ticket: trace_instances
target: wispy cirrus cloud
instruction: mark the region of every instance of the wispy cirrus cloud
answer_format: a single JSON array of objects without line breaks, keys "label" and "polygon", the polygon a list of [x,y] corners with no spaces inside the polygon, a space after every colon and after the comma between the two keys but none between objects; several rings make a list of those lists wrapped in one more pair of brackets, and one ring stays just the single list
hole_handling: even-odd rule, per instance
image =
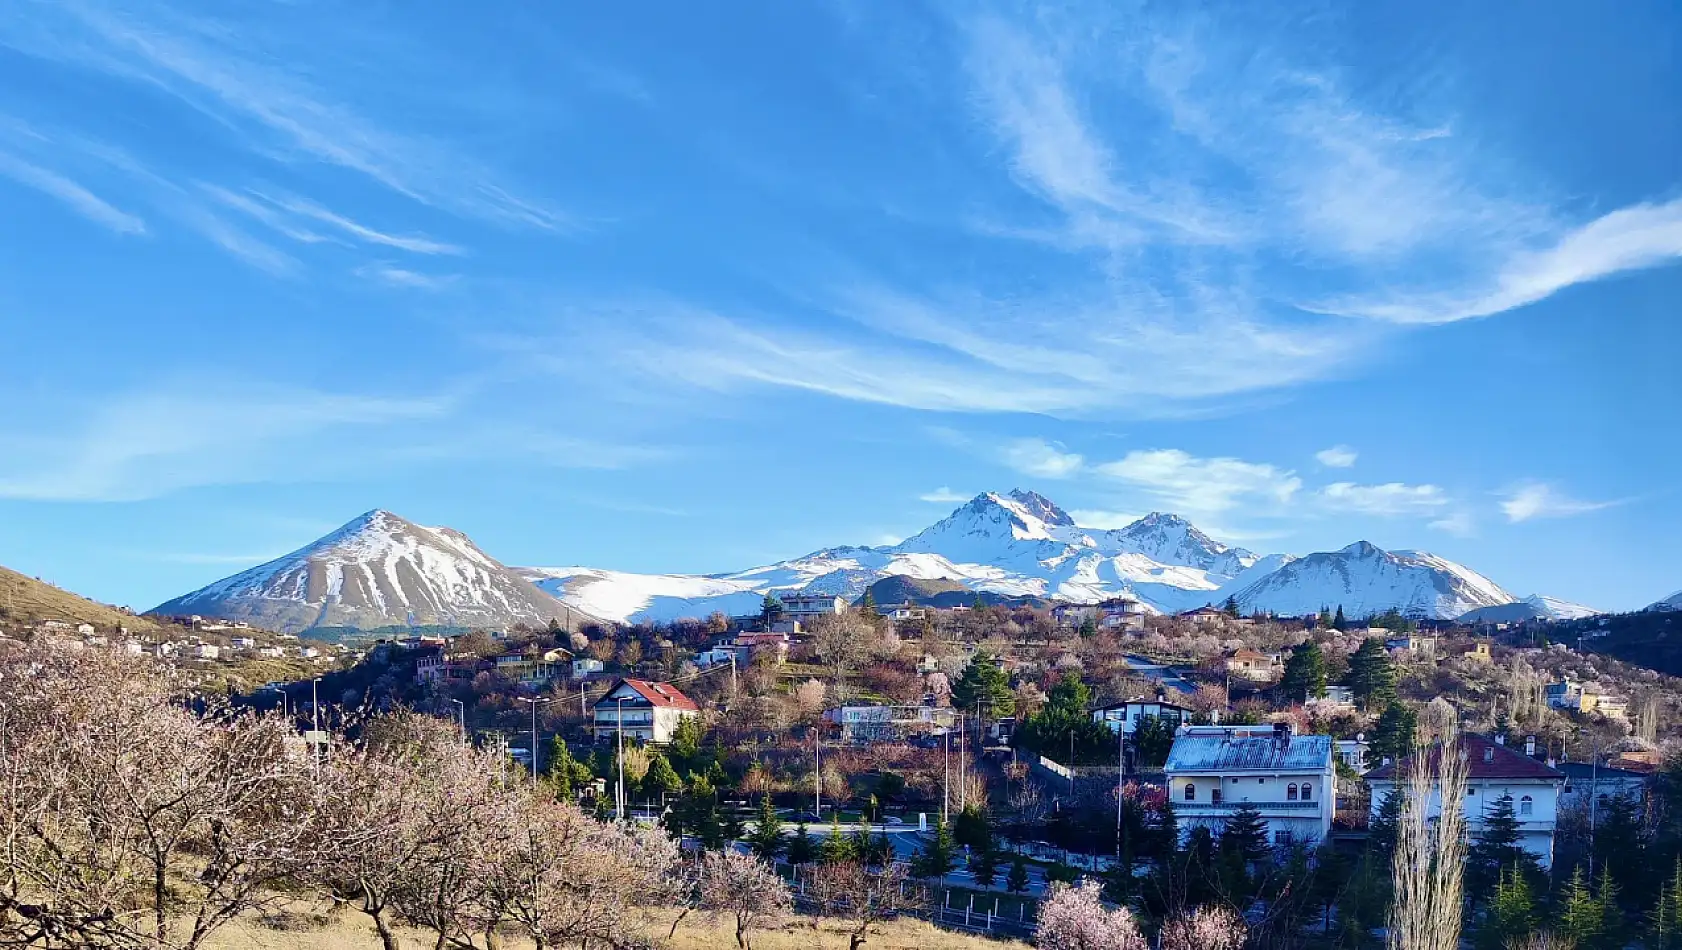
[{"label": "wispy cirrus cloud", "polygon": [[395,287],[429,291],[438,291],[450,286],[456,282],[456,275],[442,275],[426,274],[385,262],[381,262],[360,266],[354,271],[357,275]]},{"label": "wispy cirrus cloud", "polygon": [[1069,477],[1081,471],[1085,463],[1083,456],[1069,452],[1044,440],[1028,438],[1011,441],[1002,450],[1002,459],[1007,466],[1021,473],[1036,477],[1058,479]]},{"label": "wispy cirrus cloud", "polygon": [[1271,465],[1227,457],[1202,458],[1175,448],[1131,451],[1121,459],[1096,465],[1094,471],[1106,478],[1143,492],[1158,504],[1179,513],[1220,515],[1242,507],[1270,511],[1289,505],[1302,487],[1302,481],[1294,472]]},{"label": "wispy cirrus cloud", "polygon": [[1388,517],[1436,513],[1450,503],[1449,495],[1441,487],[1429,484],[1413,485],[1397,482],[1365,485],[1346,482],[1336,482],[1320,488],[1316,495],[1321,504],[1332,511],[1351,512]]},{"label": "wispy cirrus cloud", "polygon": [[63,203],[80,216],[120,234],[143,234],[147,232],[146,224],[140,217],[118,209],[82,185],[60,173],[44,168],[0,151],[0,175],[47,195]]},{"label": "wispy cirrus cloud", "polygon": [[1500,508],[1510,523],[1518,523],[1539,519],[1571,517],[1605,509],[1621,504],[1622,500],[1604,501],[1590,501],[1574,498],[1555,486],[1545,482],[1527,481],[1510,487],[1502,492],[1503,499],[1500,503]]},{"label": "wispy cirrus cloud", "polygon": [[924,493],[918,496],[919,500],[930,503],[947,504],[959,503],[968,501],[970,496],[954,491],[946,486],[941,486],[933,491]]}]

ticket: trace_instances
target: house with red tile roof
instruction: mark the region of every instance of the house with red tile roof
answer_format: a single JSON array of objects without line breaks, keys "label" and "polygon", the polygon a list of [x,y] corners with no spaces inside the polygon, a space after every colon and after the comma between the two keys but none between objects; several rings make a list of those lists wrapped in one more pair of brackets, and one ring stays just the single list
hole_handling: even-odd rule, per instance
[{"label": "house with red tile roof", "polygon": [[[1466,756],[1468,779],[1463,805],[1469,837],[1475,840],[1481,831],[1484,820],[1503,796],[1511,798],[1520,833],[1520,842],[1546,868],[1551,866],[1560,792],[1566,777],[1562,772],[1497,740],[1469,733],[1460,737],[1460,746]],[[1418,754],[1396,762],[1386,763],[1364,775],[1372,790],[1371,816],[1377,818],[1388,794],[1405,794],[1407,778]],[[1443,748],[1438,743],[1425,751],[1427,768],[1434,772]],[[1433,789],[1427,814],[1433,817],[1441,814],[1440,789]]]},{"label": "house with red tile roof", "polygon": [[654,744],[665,744],[669,742],[677,726],[683,719],[699,715],[699,706],[692,700],[670,683],[622,678],[593,706],[593,726],[597,740],[612,739],[622,734],[626,738]]}]

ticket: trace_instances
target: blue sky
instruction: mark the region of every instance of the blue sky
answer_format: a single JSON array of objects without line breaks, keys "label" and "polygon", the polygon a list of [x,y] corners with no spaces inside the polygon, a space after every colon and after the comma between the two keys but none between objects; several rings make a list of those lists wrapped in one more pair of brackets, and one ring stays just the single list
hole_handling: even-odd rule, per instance
[{"label": "blue sky", "polygon": [[1669,4],[972,5],[895,3],[571,5],[241,2],[175,6],[56,0],[11,4],[0,17],[0,400],[0,562],[99,598],[142,608],[288,550],[373,506],[463,529],[505,563],[699,571],[741,568],[825,546],[903,538],[979,490],[1034,487],[1097,526],[1168,509],[1251,549],[1308,552],[1368,539],[1384,547],[1427,549],[1474,566],[1520,596],[1535,591],[1623,610],[1682,588],[1681,378],[1682,224],[1682,12]]}]

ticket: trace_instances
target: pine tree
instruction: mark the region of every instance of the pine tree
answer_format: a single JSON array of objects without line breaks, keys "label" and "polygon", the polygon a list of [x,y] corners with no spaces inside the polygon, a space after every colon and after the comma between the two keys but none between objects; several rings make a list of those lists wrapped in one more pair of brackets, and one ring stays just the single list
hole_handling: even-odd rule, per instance
[{"label": "pine tree", "polygon": [[640,783],[640,793],[646,801],[664,804],[666,797],[681,792],[683,788],[682,780],[663,755],[656,753],[650,757],[648,768]]},{"label": "pine tree", "polygon": [[997,879],[999,868],[999,853],[991,848],[977,853],[970,861],[970,870],[973,877],[978,884],[985,888],[990,888]]},{"label": "pine tree", "polygon": [[1025,860],[1021,854],[1013,854],[1011,866],[1007,876],[1006,885],[1009,892],[1019,894],[1027,891],[1030,882]]},{"label": "pine tree", "polygon": [[939,878],[952,871],[955,865],[953,854],[953,842],[951,832],[944,821],[937,820],[934,828],[933,837],[923,845],[911,862],[911,870],[914,875],[921,878]]},{"label": "pine tree", "polygon": [[1535,881],[1540,878],[1540,869],[1535,859],[1521,844],[1521,833],[1511,796],[1503,794],[1491,805],[1484,815],[1482,828],[1476,841],[1468,851],[1465,869],[1465,893],[1473,909],[1491,898],[1503,875],[1513,870]]},{"label": "pine tree", "polygon": [[1240,608],[1235,596],[1229,596],[1223,605],[1223,611],[1230,617],[1237,619],[1240,613]]},{"label": "pine tree", "polygon": [[762,599],[762,618],[767,630],[785,611],[785,606],[780,599],[768,591]]},{"label": "pine tree", "polygon": [[999,668],[996,658],[985,651],[978,650],[952,688],[951,697],[953,705],[961,710],[973,709],[979,704],[985,714],[995,718],[1014,714],[1014,696],[1005,673]]},{"label": "pine tree", "polygon": [[956,845],[969,847],[972,852],[991,850],[993,842],[992,834],[989,822],[984,812],[974,804],[965,806],[954,820],[952,828],[952,838]]},{"label": "pine tree", "polygon": [[1078,635],[1083,638],[1089,638],[1097,635],[1098,629],[1095,619],[1091,616],[1087,616],[1082,621],[1078,629]]},{"label": "pine tree", "polygon": [[1329,607],[1323,606],[1318,615],[1316,622],[1316,627],[1320,629],[1330,629],[1333,627],[1334,619]]},{"label": "pine tree", "polygon": [[1578,867],[1574,872],[1557,902],[1555,934],[1579,950],[1596,950],[1604,936],[1605,910],[1584,880],[1582,868]]},{"label": "pine tree", "polygon": [[1145,716],[1140,719],[1128,741],[1137,764],[1142,768],[1157,768],[1164,764],[1173,744],[1177,727],[1173,720],[1159,716]]},{"label": "pine tree", "polygon": [[1657,901],[1649,916],[1649,937],[1646,945],[1653,950],[1682,950],[1682,857],[1678,857],[1675,862],[1672,875],[1661,887]]},{"label": "pine tree", "polygon": [[817,857],[816,849],[812,844],[807,825],[803,822],[799,822],[786,847],[786,860],[793,865],[811,864]]},{"label": "pine tree", "polygon": [[1535,900],[1527,875],[1515,869],[1502,872],[1489,903],[1489,907],[1477,931],[1476,944],[1479,950],[1504,950],[1532,933],[1537,923]]},{"label": "pine tree", "polygon": [[859,610],[868,617],[874,616],[878,614],[877,607],[872,588],[867,586],[859,603]]},{"label": "pine tree", "polygon": [[832,820],[832,829],[821,847],[821,858],[824,864],[840,864],[858,859],[852,843],[844,834],[840,826],[838,813]]},{"label": "pine tree", "polygon": [[1296,648],[1287,662],[1280,684],[1281,691],[1291,700],[1301,696],[1304,700],[1322,698],[1326,695],[1326,673],[1323,652],[1317,643],[1309,641]]},{"label": "pine tree", "polygon": [[1245,802],[1229,814],[1220,834],[1218,847],[1220,851],[1239,859],[1246,865],[1258,863],[1271,856],[1266,822],[1253,804]]},{"label": "pine tree", "polygon": [[1647,833],[1644,829],[1640,803],[1632,797],[1620,795],[1601,795],[1597,801],[1599,817],[1593,840],[1594,865],[1611,871],[1611,879],[1633,904],[1646,905],[1653,897],[1655,880],[1648,865]]},{"label": "pine tree", "polygon": [[1332,625],[1337,630],[1341,632],[1346,630],[1348,625],[1342,605],[1339,604],[1336,610]]},{"label": "pine tree", "polygon": [[1373,737],[1369,745],[1369,757],[1381,762],[1387,759],[1393,762],[1399,762],[1410,754],[1414,747],[1417,728],[1417,713],[1399,702],[1392,702],[1381,715],[1375,727]]},{"label": "pine tree", "polygon": [[1395,671],[1384,642],[1377,638],[1366,638],[1350,660],[1346,682],[1354,696],[1365,710],[1386,708],[1395,698]]},{"label": "pine tree", "polygon": [[1386,792],[1377,815],[1370,820],[1369,841],[1372,848],[1388,861],[1395,848],[1403,798],[1401,789],[1393,787]]},{"label": "pine tree", "polygon": [[1619,902],[1620,892],[1606,865],[1602,865],[1596,886],[1596,900],[1602,908],[1602,917],[1600,947],[1604,950],[1618,950],[1626,946],[1625,933],[1625,919]]},{"label": "pine tree", "polygon": [[770,794],[762,795],[756,818],[756,825],[752,833],[747,836],[746,841],[757,855],[767,861],[774,861],[776,857],[784,851],[788,844],[784,833],[782,820],[774,808]]}]

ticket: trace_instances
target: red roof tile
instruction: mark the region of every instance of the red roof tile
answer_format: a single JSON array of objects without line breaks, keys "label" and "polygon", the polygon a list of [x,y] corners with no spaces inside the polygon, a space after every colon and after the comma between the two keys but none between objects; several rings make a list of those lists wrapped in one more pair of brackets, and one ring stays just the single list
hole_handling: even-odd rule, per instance
[{"label": "red roof tile", "polygon": [[[1459,739],[1467,757],[1469,778],[1473,780],[1490,779],[1540,779],[1563,780],[1564,774],[1516,750],[1480,735],[1466,734]],[[1397,778],[1399,769],[1404,769],[1413,759],[1412,755],[1399,762],[1382,766],[1365,774],[1367,780],[1385,780]],[[1441,754],[1441,744],[1434,744],[1429,751],[1428,765],[1435,771],[1436,757]]]},{"label": "red roof tile", "polygon": [[[699,711],[695,702],[669,683],[623,678],[606,694],[610,696],[618,690],[619,684],[627,685],[654,706],[692,711]],[[598,705],[607,703],[606,697],[598,701]]]}]

